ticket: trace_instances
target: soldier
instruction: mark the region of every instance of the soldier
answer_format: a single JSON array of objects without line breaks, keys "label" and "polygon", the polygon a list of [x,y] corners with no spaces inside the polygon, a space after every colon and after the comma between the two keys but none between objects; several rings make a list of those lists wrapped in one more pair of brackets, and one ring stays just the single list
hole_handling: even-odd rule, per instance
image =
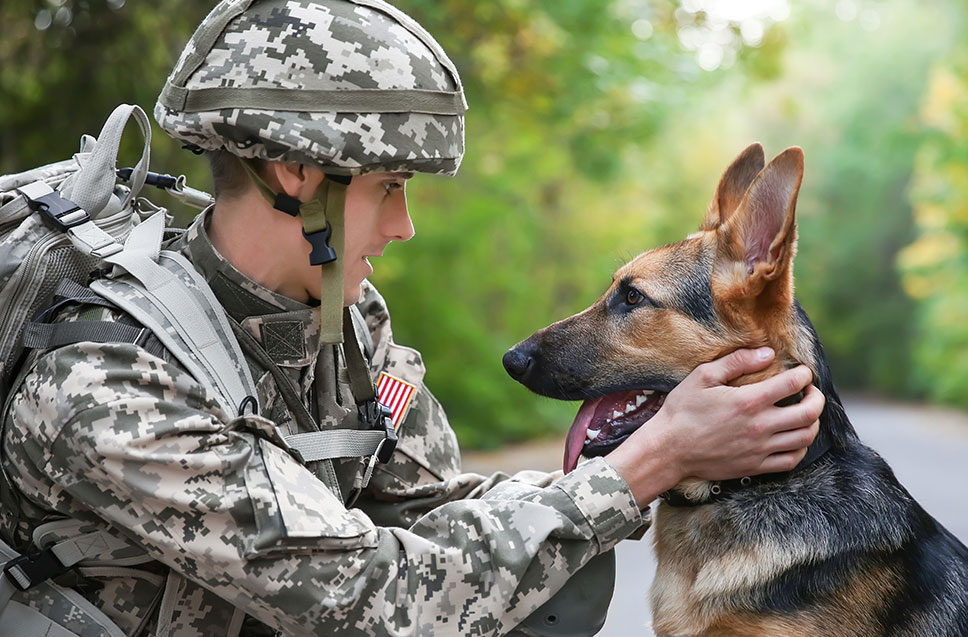
[{"label": "soldier", "polygon": [[[567,476],[530,472],[486,477],[461,473],[457,443],[441,407],[423,383],[421,355],[394,343],[385,302],[366,279],[386,245],[414,235],[405,199],[406,180],[415,172],[455,174],[463,152],[463,95],[457,71],[431,36],[404,14],[379,0],[226,0],[217,6],[193,35],[159,98],[154,115],[166,132],[210,154],[217,199],[170,248],[180,251],[205,278],[233,324],[258,390],[251,404],[229,414],[168,352],[154,344],[81,342],[34,354],[7,416],[5,468],[21,498],[20,518],[2,531],[23,546],[38,527],[104,530],[117,540],[111,554],[79,569],[69,583],[130,635],[384,635],[498,635],[513,630],[591,560],[649,524],[649,502],[686,476],[720,479],[793,468],[816,433],[822,400],[804,367],[742,389],[724,386],[731,379],[767,366],[772,353],[741,351],[698,369],[670,395],[658,415],[609,456],[584,463]],[[334,430],[356,433],[376,422],[364,413],[369,381],[358,381],[362,348],[368,372],[410,395],[395,404],[396,450],[389,458],[336,451],[315,456],[295,443],[295,435]],[[86,319],[134,322],[118,309],[78,302],[62,310],[58,321]],[[776,409],[775,402],[804,388],[807,394],[799,405]]]}]

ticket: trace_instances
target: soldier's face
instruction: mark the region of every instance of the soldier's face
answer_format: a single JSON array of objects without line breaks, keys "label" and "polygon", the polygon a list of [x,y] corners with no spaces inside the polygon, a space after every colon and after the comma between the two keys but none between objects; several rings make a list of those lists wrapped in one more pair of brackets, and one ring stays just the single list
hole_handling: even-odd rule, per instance
[{"label": "soldier's face", "polygon": [[391,241],[407,241],[415,234],[407,206],[405,186],[412,173],[396,172],[382,172],[353,177],[346,193],[345,216],[344,297],[344,305],[351,305],[360,299],[362,281],[374,271],[368,259],[382,255],[385,248]]}]

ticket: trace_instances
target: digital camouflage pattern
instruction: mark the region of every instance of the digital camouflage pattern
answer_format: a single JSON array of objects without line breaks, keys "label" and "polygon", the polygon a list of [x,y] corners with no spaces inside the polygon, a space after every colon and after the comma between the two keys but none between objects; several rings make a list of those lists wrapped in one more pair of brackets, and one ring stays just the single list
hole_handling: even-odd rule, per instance
[{"label": "digital camouflage pattern", "polygon": [[[386,307],[376,290],[367,285],[358,307],[369,332],[363,335],[375,375],[385,369],[419,387],[417,398],[399,432],[400,443],[390,463],[378,465],[369,486],[352,510],[327,485],[329,468],[323,463],[302,464],[288,452],[283,437],[300,431],[267,371],[248,361],[258,389],[261,414],[225,414],[214,398],[167,354],[160,359],[137,345],[80,343],[39,355],[17,393],[6,426],[5,468],[25,498],[26,524],[17,528],[5,517],[0,528],[13,545],[24,548],[32,527],[63,517],[110,530],[128,541],[108,563],[83,563],[79,590],[131,635],[141,629],[181,635],[271,634],[274,630],[293,635],[489,635],[506,633],[547,600],[585,563],[648,523],[621,477],[603,459],[591,460],[566,477],[527,471],[516,476],[461,474],[456,439],[439,404],[423,384],[420,354],[394,344]],[[206,235],[203,216],[176,245],[202,272],[229,313],[243,322],[298,385],[321,428],[359,427],[339,345],[317,349],[318,311],[266,290],[245,278],[216,253]],[[346,458],[332,464],[344,495],[363,462]],[[61,320],[104,318],[102,307],[73,306]]]},{"label": "digital camouflage pattern", "polygon": [[192,36],[153,110],[156,120],[171,136],[210,151],[223,149],[242,157],[315,164],[336,175],[384,171],[404,171],[456,174],[463,152],[465,103],[458,73],[437,42],[412,19],[381,0],[270,0],[225,0],[212,11]]}]

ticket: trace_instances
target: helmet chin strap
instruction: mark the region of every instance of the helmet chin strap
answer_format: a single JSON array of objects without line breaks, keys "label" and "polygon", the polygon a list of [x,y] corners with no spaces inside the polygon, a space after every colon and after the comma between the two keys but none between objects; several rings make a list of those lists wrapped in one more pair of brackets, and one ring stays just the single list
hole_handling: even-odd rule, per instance
[{"label": "helmet chin strap", "polygon": [[259,191],[274,208],[292,216],[300,215],[303,225],[303,235],[311,245],[310,264],[321,266],[320,314],[321,320],[319,343],[333,344],[343,342],[344,267],[343,269],[345,196],[351,177],[328,174],[318,188],[313,199],[304,203],[285,193],[275,193],[244,159],[242,164],[252,178]]}]

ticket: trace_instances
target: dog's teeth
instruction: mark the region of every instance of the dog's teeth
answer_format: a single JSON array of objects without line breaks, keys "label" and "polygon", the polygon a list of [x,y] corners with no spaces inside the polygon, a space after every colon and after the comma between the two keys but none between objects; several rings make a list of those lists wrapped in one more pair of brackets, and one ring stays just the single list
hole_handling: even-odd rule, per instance
[{"label": "dog's teeth", "polygon": [[614,410],[612,415],[612,419],[615,419],[620,417],[625,414],[623,413],[625,412],[619,412],[618,410]]},{"label": "dog's teeth", "polygon": [[588,429],[587,431],[586,429],[586,434],[587,440],[591,441],[596,439],[600,433],[600,430],[596,430]]},{"label": "dog's teeth", "polygon": [[635,407],[641,406],[647,399],[648,397],[644,393],[637,396],[636,399]]}]

